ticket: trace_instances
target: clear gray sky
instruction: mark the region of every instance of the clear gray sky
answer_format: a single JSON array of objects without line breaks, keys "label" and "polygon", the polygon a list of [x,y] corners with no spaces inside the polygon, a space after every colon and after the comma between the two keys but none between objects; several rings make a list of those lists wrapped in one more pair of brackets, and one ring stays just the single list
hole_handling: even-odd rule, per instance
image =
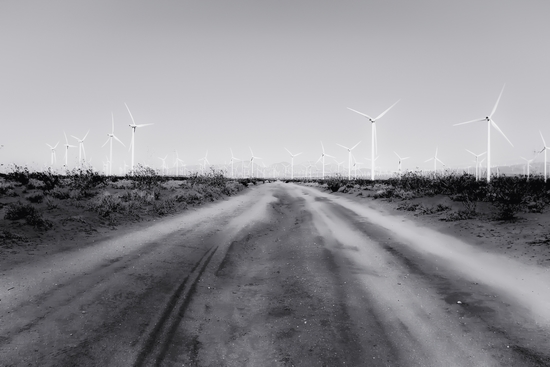
[{"label": "clear gray sky", "polygon": [[[130,144],[130,118],[123,104],[127,102],[137,123],[155,123],[136,132],[136,161],[160,166],[159,156],[172,155],[176,148],[187,164],[196,164],[208,149],[210,163],[228,162],[230,146],[238,158],[250,158],[249,147],[268,164],[291,159],[283,148],[302,153],[295,163],[318,159],[321,139],[328,153],[346,160],[346,152],[335,143],[351,146],[362,140],[355,152],[358,159],[370,156],[370,124],[347,107],[376,116],[396,101],[402,100],[378,122],[379,166],[392,169],[397,163],[393,151],[412,158],[404,162],[405,168],[430,168],[426,161],[439,145],[439,157],[449,166],[468,166],[472,158],[464,149],[480,152],[486,151],[487,131],[485,123],[452,127],[456,123],[489,115],[505,82],[506,86],[494,119],[515,146],[511,147],[497,131],[492,132],[493,164],[520,163],[520,156],[531,157],[534,149],[541,149],[540,129],[550,145],[550,3],[546,1],[329,1],[311,0],[243,1],[109,0],[55,1],[1,0],[0,5],[0,114],[1,138],[0,163],[34,164],[41,166],[50,161],[48,144],[61,143],[56,152],[59,165],[64,160],[63,131],[80,137],[91,130],[84,147],[98,169],[108,153],[108,146],[101,148],[110,131],[111,111],[115,118],[115,133],[126,145]],[[116,143],[113,171],[130,159],[129,151]],[[68,160],[74,164],[79,151],[72,149]]]}]

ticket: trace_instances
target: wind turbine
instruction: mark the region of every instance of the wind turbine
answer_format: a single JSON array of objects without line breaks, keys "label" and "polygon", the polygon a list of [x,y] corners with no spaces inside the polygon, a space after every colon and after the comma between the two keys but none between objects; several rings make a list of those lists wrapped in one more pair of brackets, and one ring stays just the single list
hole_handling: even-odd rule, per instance
[{"label": "wind turbine", "polygon": [[434,157],[431,158],[425,161],[426,162],[428,162],[432,160],[434,161],[434,175],[437,171],[437,169],[436,165],[438,161],[442,164],[444,165],[444,163],[437,157],[438,149],[436,146],[436,151]]},{"label": "wind turbine", "polygon": [[476,181],[479,180],[481,172],[478,169],[478,161],[479,157],[480,157],[486,153],[487,152],[479,153],[481,154],[476,154],[467,149],[465,150],[476,157],[475,164],[476,162]]},{"label": "wind turbine", "polygon": [[396,102],[386,110],[379,115],[375,118],[370,117],[370,116],[363,113],[355,110],[348,107],[348,109],[361,115],[369,119],[371,123],[371,166],[371,180],[374,180],[375,162],[375,150],[377,156],[377,142],[376,125],[376,121],[382,117],[392,108],[401,100],[399,100]]},{"label": "wind turbine", "polygon": [[[361,141],[351,148],[349,148],[337,143],[337,145],[346,149],[347,151],[348,149],[348,163],[349,161],[348,168],[348,180],[352,179],[351,178],[351,168],[352,160],[351,151],[361,143]],[[374,168],[374,163],[373,166]]]},{"label": "wind turbine", "polygon": [[346,161],[338,162],[334,157],[334,160],[337,164],[337,172],[339,176],[340,173],[340,166],[344,164],[345,162]]},{"label": "wind turbine", "polygon": [[351,148],[346,147],[341,144],[336,143],[336,145],[338,145],[345,149],[347,149],[348,153],[348,180],[351,180],[351,151],[360,144],[362,143],[360,142],[351,147]]},{"label": "wind turbine", "polygon": [[236,157],[234,157],[234,155],[232,151],[232,148],[230,148],[231,156],[231,168],[232,178],[234,178],[234,161],[236,160],[240,161],[240,159]]},{"label": "wind turbine", "polygon": [[325,153],[324,146],[321,140],[322,152],[322,153],[320,157],[317,161],[316,163],[320,161],[318,160],[322,160],[322,179],[326,178],[325,177],[325,156],[329,157],[334,158],[334,157],[330,155]]},{"label": "wind turbine", "polygon": [[73,135],[70,135],[78,141],[79,145],[79,163],[81,167],[82,165],[82,152],[84,156],[84,160],[86,160],[86,156],[84,146],[84,144],[83,144],[86,138],[89,133],[89,129],[88,131],[84,137],[85,138],[80,139]]},{"label": "wind turbine", "polygon": [[208,152],[208,150],[207,149],[205,156],[203,158],[199,159],[199,161],[203,161],[203,164],[201,166],[202,170],[202,174],[204,175],[205,169],[207,163],[210,164],[210,163],[207,158]]},{"label": "wind turbine", "polygon": [[293,179],[293,161],[294,157],[298,156],[303,153],[302,152],[294,154],[290,152],[286,147],[285,150],[290,154],[291,158],[291,179]]},{"label": "wind turbine", "polygon": [[175,150],[176,156],[175,164],[176,168],[176,176],[179,176],[179,166],[180,162],[183,163],[184,163],[179,157],[178,152],[179,151]]},{"label": "wind turbine", "polygon": [[56,161],[56,149],[59,143],[59,142],[54,146],[52,148],[52,146],[46,143],[46,145],[50,148],[51,152],[51,165],[53,166]]},{"label": "wind turbine", "polygon": [[395,152],[394,152],[395,154],[398,158],[398,170],[399,176],[401,176],[402,162],[402,161],[411,158],[409,157],[401,157]]},{"label": "wind turbine", "polygon": [[521,157],[522,159],[526,161],[527,171],[527,181],[529,181],[530,173],[530,166],[534,159],[534,158],[529,160],[523,157]]},{"label": "wind turbine", "polygon": [[64,134],[66,142],[64,146],[65,146],[66,150],[65,155],[65,167],[67,167],[68,163],[68,149],[71,147],[77,147],[69,144],[68,141],[65,131],[64,130]]},{"label": "wind turbine", "polygon": [[543,143],[544,147],[543,148],[539,153],[545,152],[544,153],[544,182],[548,181],[547,180],[547,149],[550,149],[546,144],[542,134],[539,130]]},{"label": "wind turbine", "polygon": [[492,118],[496,110],[503,92],[505,86],[503,86],[502,90],[491,113],[487,117],[483,118],[455,124],[452,126],[456,126],[476,122],[482,122],[486,121],[487,123],[488,138],[487,153],[487,182],[490,182],[491,168],[490,142],[491,125],[498,131],[499,131],[513,148],[513,144],[511,142],[497,125]]},{"label": "wind turbine", "polygon": [[161,168],[163,172],[163,175],[166,175],[166,168],[167,168],[166,164],[166,160],[168,157],[168,156],[167,154],[164,158],[160,157],[158,157],[162,162],[162,168]]},{"label": "wind turbine", "polygon": [[107,134],[108,138],[106,142],[102,145],[102,147],[106,145],[109,141],[110,143],[110,148],[109,167],[109,175],[112,175],[112,144],[113,146],[112,140],[113,138],[117,140],[119,142],[125,147],[125,146],[121,140],[114,135],[114,116],[112,112],[112,132]]},{"label": "wind turbine", "polygon": [[153,123],[136,125],[132,115],[126,103],[125,104],[125,105],[130,115],[132,122],[133,123],[128,125],[132,128],[131,148],[130,146],[131,152],[131,170],[133,176],[134,170],[134,161],[135,141],[135,134],[136,128],[153,125]]},{"label": "wind turbine", "polygon": [[250,165],[251,163],[251,178],[254,177],[254,162],[253,164],[254,159],[262,159],[262,158],[254,156],[254,155],[251,148],[249,147],[251,154]]}]

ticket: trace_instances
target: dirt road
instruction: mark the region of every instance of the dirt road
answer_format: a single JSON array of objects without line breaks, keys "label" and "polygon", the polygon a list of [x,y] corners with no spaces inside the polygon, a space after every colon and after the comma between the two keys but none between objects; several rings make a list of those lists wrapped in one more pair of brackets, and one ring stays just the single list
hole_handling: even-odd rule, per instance
[{"label": "dirt road", "polygon": [[388,366],[525,366],[550,365],[550,276],[545,269],[529,267],[499,255],[484,253],[457,239],[415,225],[404,218],[389,215],[346,198],[334,196],[316,189],[290,184],[276,183],[262,185],[238,196],[72,251],[48,256],[29,264],[0,272],[0,364],[4,366]]}]

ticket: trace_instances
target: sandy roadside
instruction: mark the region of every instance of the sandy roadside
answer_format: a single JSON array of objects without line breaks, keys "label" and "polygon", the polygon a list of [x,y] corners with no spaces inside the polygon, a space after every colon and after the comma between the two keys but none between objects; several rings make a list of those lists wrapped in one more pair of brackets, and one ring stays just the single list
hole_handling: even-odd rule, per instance
[{"label": "sandy roadside", "polygon": [[[494,210],[489,203],[478,203],[479,216],[474,219],[448,221],[444,220],[449,212],[443,212],[432,214],[423,214],[412,211],[401,210],[397,208],[405,202],[401,200],[375,199],[371,196],[374,192],[361,189],[352,189],[347,193],[337,192],[330,195],[341,196],[370,207],[387,215],[398,216],[414,221],[420,225],[454,237],[488,252],[502,254],[526,264],[550,268],[550,212],[536,213],[523,212],[518,215],[518,219],[513,221],[499,221],[494,219]],[[463,209],[460,203],[452,202],[448,197],[438,196],[434,197],[413,199],[412,203],[419,203],[428,207],[440,204],[451,207],[450,211]],[[324,192],[329,192],[328,190],[314,185]]]}]

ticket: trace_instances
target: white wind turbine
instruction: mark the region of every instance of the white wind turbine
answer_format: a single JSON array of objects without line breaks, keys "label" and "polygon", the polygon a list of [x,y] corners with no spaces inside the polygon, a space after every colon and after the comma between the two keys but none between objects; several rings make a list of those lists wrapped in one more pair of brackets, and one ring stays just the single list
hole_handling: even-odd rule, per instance
[{"label": "white wind turbine", "polygon": [[179,167],[180,163],[184,163],[184,162],[181,158],[180,160],[178,152],[177,150],[175,151],[176,155],[176,159],[174,164],[176,168],[176,176],[179,176]]},{"label": "white wind turbine", "polygon": [[253,164],[254,159],[262,159],[262,158],[254,156],[254,155],[251,148],[249,147],[251,154],[250,165],[251,163],[251,176],[249,177],[254,177],[254,162]]},{"label": "white wind turbine", "polygon": [[291,158],[291,179],[293,179],[293,165],[294,167],[293,161],[294,157],[298,156],[303,153],[302,152],[294,154],[292,153],[285,147],[285,150],[290,154]]},{"label": "white wind turbine", "polygon": [[479,157],[487,153],[485,152],[478,154],[476,154],[467,149],[465,150],[476,157],[475,164],[476,162],[476,181],[480,179],[481,172],[480,172],[478,167],[479,167],[478,163]]},{"label": "white wind turbine", "polygon": [[117,140],[119,142],[125,147],[125,146],[121,140],[114,135],[114,116],[112,113],[112,132],[107,134],[108,135],[108,139],[107,140],[102,146],[103,147],[108,143],[110,142],[110,150],[109,163],[108,174],[112,176],[112,155],[113,141],[112,143],[113,138]]},{"label": "white wind turbine", "polygon": [[52,148],[52,146],[46,143],[46,145],[50,148],[51,152],[51,165],[53,166],[56,161],[56,149],[59,143],[59,142],[54,146]]},{"label": "white wind turbine", "polygon": [[371,123],[371,176],[371,180],[374,180],[375,164],[375,153],[377,154],[377,142],[376,125],[376,121],[382,117],[392,108],[401,100],[399,100],[396,102],[386,110],[379,115],[375,118],[370,117],[370,116],[363,113],[355,110],[348,107],[348,109],[361,115],[369,119]]},{"label": "white wind turbine", "polygon": [[444,165],[444,163],[437,157],[438,149],[436,146],[436,151],[434,157],[430,158],[424,162],[434,161],[434,174],[437,173],[437,162],[439,162]]},{"label": "white wind turbine", "polygon": [[131,152],[131,170],[133,176],[134,170],[134,162],[135,142],[135,134],[136,128],[148,126],[153,125],[153,123],[136,125],[132,115],[126,103],[125,104],[125,105],[130,115],[132,122],[133,123],[128,125],[132,128],[131,148],[130,146]]},{"label": "white wind turbine", "polygon": [[203,161],[203,164],[201,166],[202,173],[204,176],[206,167],[207,162],[209,165],[210,163],[207,158],[208,152],[208,150],[207,149],[205,156],[203,158],[199,159],[199,161]]},{"label": "white wind turbine", "polygon": [[231,156],[231,175],[233,179],[234,177],[234,162],[235,160],[239,161],[242,160],[234,156],[234,155],[232,151],[232,148],[230,148]]},{"label": "white wind turbine", "polygon": [[456,124],[452,126],[456,126],[476,122],[482,122],[486,121],[487,123],[488,138],[487,153],[487,182],[490,182],[491,168],[490,142],[491,125],[498,131],[502,134],[502,135],[509,143],[513,148],[513,144],[511,142],[497,125],[492,118],[496,110],[503,92],[504,86],[503,87],[495,105],[490,115],[484,118],[469,121]]},{"label": "white wind turbine", "polygon": [[325,156],[333,158],[336,158],[326,153],[325,154],[324,146],[321,140],[322,152],[322,153],[320,157],[317,161],[316,163],[320,161],[318,160],[322,160],[322,179],[326,178],[325,177]]},{"label": "white wind turbine", "polygon": [[339,176],[340,172],[340,166],[344,164],[345,162],[346,161],[338,162],[335,158],[334,160],[337,164],[337,172]]},{"label": "white wind turbine", "polygon": [[[351,170],[352,160],[351,151],[361,143],[361,141],[354,146],[350,148],[349,148],[337,143],[337,145],[346,149],[347,151],[348,149],[348,180],[352,179],[351,178]],[[374,165],[373,166],[374,168]]]},{"label": "white wind turbine", "polygon": [[162,162],[162,166],[161,168],[164,176],[165,174],[166,176],[166,171],[167,167],[166,164],[166,160],[168,157],[168,156],[167,154],[164,158],[160,157],[158,157]]},{"label": "white wind turbine", "polygon": [[547,149],[550,149],[546,144],[542,134],[539,130],[543,143],[544,147],[543,148],[539,153],[545,152],[544,153],[544,182],[548,181],[547,180]]},{"label": "white wind turbine", "polygon": [[411,158],[409,157],[401,157],[395,152],[394,152],[395,154],[398,158],[398,172],[399,176],[401,176],[402,166],[402,161]]},{"label": "white wind turbine", "polygon": [[530,173],[530,168],[532,161],[533,163],[534,158],[529,160],[523,157],[521,157],[522,159],[526,161],[526,165],[527,169],[526,168],[527,174],[527,181],[529,181]]},{"label": "white wind turbine", "polygon": [[65,146],[66,150],[65,155],[65,167],[67,167],[68,163],[68,149],[72,147],[75,148],[77,147],[73,145],[69,145],[67,137],[65,131],[64,134],[66,142],[64,146]]},{"label": "white wind turbine", "polygon": [[89,129],[88,131],[84,137],[85,138],[80,139],[73,135],[70,135],[78,141],[79,145],[79,165],[81,166],[83,165],[82,158],[82,153],[84,156],[84,160],[86,160],[86,156],[84,146],[84,142],[86,138],[89,133]]}]

